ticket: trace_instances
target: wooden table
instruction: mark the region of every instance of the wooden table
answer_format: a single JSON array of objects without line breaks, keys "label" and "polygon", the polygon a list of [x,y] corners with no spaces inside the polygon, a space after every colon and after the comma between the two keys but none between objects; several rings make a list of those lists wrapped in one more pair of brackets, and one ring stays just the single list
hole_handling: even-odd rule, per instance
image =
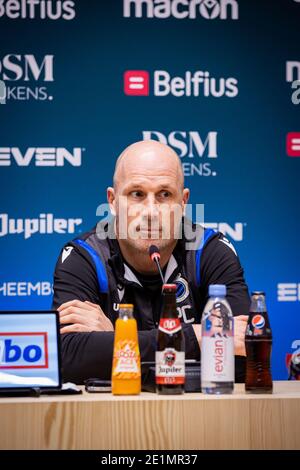
[{"label": "wooden table", "polygon": [[139,396],[115,397],[110,394],[89,394],[85,392],[79,396],[45,396],[38,398],[0,398],[0,449],[80,449],[133,450],[142,449],[146,450],[235,449],[300,449],[300,382],[283,382],[274,382],[274,393],[270,395],[253,395],[245,394],[243,384],[236,384],[233,395],[210,396],[197,393],[189,393],[182,396],[167,397],[149,393],[143,393]]}]

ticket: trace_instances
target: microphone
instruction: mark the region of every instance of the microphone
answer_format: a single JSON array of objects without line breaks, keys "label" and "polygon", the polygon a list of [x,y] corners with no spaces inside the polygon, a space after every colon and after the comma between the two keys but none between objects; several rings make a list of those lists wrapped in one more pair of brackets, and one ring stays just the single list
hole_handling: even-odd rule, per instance
[{"label": "microphone", "polygon": [[149,248],[149,254],[150,258],[156,265],[158,270],[163,284],[164,284],[164,277],[162,272],[161,269],[159,259],[160,261],[160,254],[158,246],[152,245]]}]

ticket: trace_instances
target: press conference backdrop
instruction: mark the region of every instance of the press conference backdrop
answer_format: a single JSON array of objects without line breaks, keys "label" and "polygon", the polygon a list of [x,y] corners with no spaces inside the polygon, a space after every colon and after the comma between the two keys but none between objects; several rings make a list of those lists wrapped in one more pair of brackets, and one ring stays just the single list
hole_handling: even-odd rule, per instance
[{"label": "press conference backdrop", "polygon": [[285,356],[300,347],[299,196],[300,156],[300,0],[99,0],[55,1],[5,0],[0,2],[0,164],[1,192],[0,225],[1,260],[0,281],[0,309],[48,309],[51,305],[53,268],[63,243],[92,227],[99,220],[95,209],[105,201],[105,188],[111,184],[115,159],[126,146],[137,140],[152,138],[169,144],[180,156],[193,204],[205,203],[205,224],[224,232],[238,251],[250,290],[265,290],[274,335],[273,370],[275,380],[287,378]]}]

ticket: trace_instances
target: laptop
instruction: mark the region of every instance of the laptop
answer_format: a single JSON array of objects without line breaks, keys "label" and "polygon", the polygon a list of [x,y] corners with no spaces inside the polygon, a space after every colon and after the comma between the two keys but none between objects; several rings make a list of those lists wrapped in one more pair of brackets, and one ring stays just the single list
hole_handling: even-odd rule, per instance
[{"label": "laptop", "polygon": [[38,395],[43,392],[59,391],[62,386],[60,340],[58,311],[0,311],[0,394],[6,394],[18,395],[27,394]]}]

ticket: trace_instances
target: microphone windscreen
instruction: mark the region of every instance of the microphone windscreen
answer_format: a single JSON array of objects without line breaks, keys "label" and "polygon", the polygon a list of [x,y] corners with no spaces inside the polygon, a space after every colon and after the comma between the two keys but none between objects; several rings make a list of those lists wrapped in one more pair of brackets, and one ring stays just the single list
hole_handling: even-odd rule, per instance
[{"label": "microphone windscreen", "polygon": [[149,248],[149,255],[153,262],[154,257],[158,257],[156,258],[160,259],[160,255],[159,248],[157,246],[153,245],[152,244]]}]

